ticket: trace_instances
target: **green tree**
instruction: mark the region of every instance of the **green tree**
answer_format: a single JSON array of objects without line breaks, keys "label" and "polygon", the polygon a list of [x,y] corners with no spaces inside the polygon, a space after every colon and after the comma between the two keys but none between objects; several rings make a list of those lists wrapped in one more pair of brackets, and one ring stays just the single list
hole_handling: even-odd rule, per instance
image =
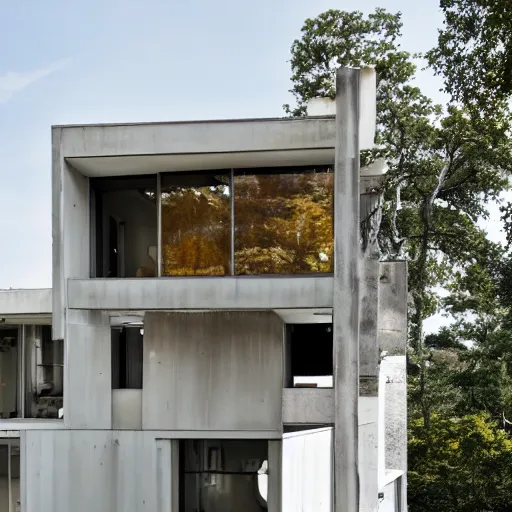
[{"label": "green tree", "polygon": [[447,512],[504,512],[510,510],[510,498],[512,494],[512,442],[504,431],[484,413],[469,415],[454,419],[447,419],[433,414],[429,432],[425,430],[420,420],[412,420],[409,425],[409,452],[408,497],[409,509],[418,512],[429,512],[436,510]]},{"label": "green tree", "polygon": [[307,19],[303,25],[301,38],[294,41],[291,48],[292,86],[290,91],[295,98],[296,106],[284,105],[284,110],[295,116],[304,116],[307,112],[307,102],[316,96],[335,97],[335,72],[341,66],[359,66],[363,64],[375,65],[379,78],[379,87],[383,94],[388,89],[385,84],[390,84],[394,89],[400,84],[406,84],[414,76],[415,66],[410,60],[410,54],[401,50],[397,42],[402,26],[401,15],[388,13],[385,9],[378,8],[366,18],[361,12],[355,11],[351,12],[336,10],[329,10],[312,19]]},{"label": "green tree", "polygon": [[[410,510],[485,511],[507,511],[512,498],[512,446],[505,429],[512,427],[512,263],[501,246],[491,243],[477,221],[488,216],[486,205],[507,188],[512,167],[509,114],[506,103],[512,85],[512,75],[493,70],[509,55],[512,30],[499,32],[512,18],[504,22],[488,0],[441,0],[447,21],[440,35],[439,46],[427,55],[437,73],[441,74],[452,100],[443,107],[436,105],[413,84],[418,58],[400,49],[401,16],[379,9],[365,18],[362,13],[331,10],[305,21],[301,35],[291,46],[292,90],[296,106],[284,105],[285,111],[294,116],[307,115],[307,101],[317,96],[335,97],[335,71],[340,66],[375,65],[379,78],[377,90],[377,133],[375,150],[361,155],[362,165],[377,157],[385,157],[389,169],[383,187],[384,200],[379,240],[383,258],[406,258],[409,262],[410,320],[410,358],[420,371],[409,377],[409,498]],[[424,337],[423,321],[441,308],[456,321],[436,334]],[[503,211],[512,245],[512,205]],[[450,292],[444,299],[436,292],[440,286]]]},{"label": "green tree", "polygon": [[428,53],[429,61],[433,68],[444,81],[446,90],[455,101],[470,107],[478,115],[495,115],[504,108],[512,93],[512,3],[508,0],[440,0],[440,6],[444,16],[444,24],[439,32],[438,45]]},{"label": "green tree", "polygon": [[451,104],[444,108],[435,104],[411,83],[416,72],[415,57],[401,49],[399,40],[402,25],[400,15],[378,9],[366,18],[360,13],[331,10],[305,21],[300,38],[291,47],[292,91],[296,101],[295,109],[285,104],[285,110],[293,115],[306,115],[307,101],[316,96],[333,96],[335,72],[339,66],[375,65],[379,78],[377,90],[377,114],[378,130],[375,149],[371,155],[362,155],[363,163],[378,156],[386,158],[389,169],[383,189],[385,199],[379,241],[385,258],[405,258],[409,260],[410,320],[410,342],[413,352],[412,357],[420,368],[418,391],[416,395],[427,429],[431,410],[426,381],[429,352],[424,346],[423,322],[443,305],[435,288],[448,286],[458,272],[463,272],[473,264],[475,251],[486,245],[486,234],[478,227],[477,220],[487,215],[486,202],[495,199],[507,185],[505,177],[512,170],[511,145],[508,136],[509,125],[504,116],[484,120],[475,120],[467,109]]}]

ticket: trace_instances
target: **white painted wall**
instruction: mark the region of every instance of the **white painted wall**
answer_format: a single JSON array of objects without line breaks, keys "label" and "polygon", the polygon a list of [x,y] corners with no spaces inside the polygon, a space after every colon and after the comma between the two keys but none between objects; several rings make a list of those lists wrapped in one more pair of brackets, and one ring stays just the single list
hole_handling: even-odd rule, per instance
[{"label": "white painted wall", "polygon": [[283,435],[282,451],[282,512],[332,512],[333,480],[333,428],[324,428],[314,430],[302,431]]},{"label": "white painted wall", "polygon": [[378,484],[379,450],[379,397],[359,397],[359,436],[358,440],[359,448],[360,505],[359,512],[375,512],[378,508]]},{"label": "white painted wall", "polygon": [[396,489],[396,485],[394,481],[386,486],[383,490],[384,494],[384,499],[380,502],[378,510],[380,512],[396,512],[396,504],[397,500]]},{"label": "white painted wall", "polygon": [[384,406],[384,414],[382,430],[384,438],[382,449],[385,453],[385,469],[405,472],[402,478],[401,500],[405,507],[407,496],[407,408],[406,355],[399,356],[388,356],[381,362],[381,373],[383,377],[385,391],[383,396]]},{"label": "white painted wall", "polygon": [[385,478],[386,460],[386,449],[385,442],[386,444],[385,423],[385,403],[386,381],[386,377],[385,372],[382,371],[382,362],[381,365],[381,369],[379,375],[379,384],[378,407],[378,483],[379,487]]}]

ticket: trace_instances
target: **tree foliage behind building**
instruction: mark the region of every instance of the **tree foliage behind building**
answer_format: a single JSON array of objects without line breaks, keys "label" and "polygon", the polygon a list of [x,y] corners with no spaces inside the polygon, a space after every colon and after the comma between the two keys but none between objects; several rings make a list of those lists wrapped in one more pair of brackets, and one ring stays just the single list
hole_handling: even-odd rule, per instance
[{"label": "tree foliage behind building", "polygon": [[[335,97],[335,70],[340,66],[375,65],[378,76],[377,97],[377,132],[375,149],[361,155],[362,165],[378,157],[385,158],[389,168],[383,188],[384,204],[379,240],[383,259],[406,258],[409,262],[409,356],[419,371],[409,378],[409,490],[410,510],[505,511],[512,501],[511,447],[508,418],[512,417],[512,265],[506,247],[490,242],[479,221],[490,216],[486,206],[508,188],[512,165],[509,110],[506,100],[512,88],[512,74],[506,72],[512,34],[512,16],[500,21],[499,9],[485,0],[443,0],[441,4],[447,20],[440,34],[439,45],[428,54],[428,61],[441,76],[451,99],[446,105],[437,105],[420,90],[415,79],[418,64],[426,65],[420,56],[410,54],[400,46],[401,16],[379,9],[365,17],[362,13],[330,10],[304,22],[300,36],[291,46],[292,94],[296,104],[283,106],[286,112],[297,117],[307,115],[307,102],[316,96]],[[438,332],[425,337],[424,320],[442,310],[454,323]],[[512,206],[504,212],[512,242]],[[506,0],[503,12],[511,11]]]}]

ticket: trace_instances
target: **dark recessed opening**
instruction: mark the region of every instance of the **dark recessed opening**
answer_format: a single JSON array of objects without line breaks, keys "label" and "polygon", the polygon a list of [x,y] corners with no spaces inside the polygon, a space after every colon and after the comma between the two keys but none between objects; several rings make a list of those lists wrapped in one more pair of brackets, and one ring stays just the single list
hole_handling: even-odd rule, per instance
[{"label": "dark recessed opening", "polygon": [[[332,323],[317,323],[315,324],[289,324],[287,328],[286,351],[286,387],[332,387],[333,363],[333,342]],[[327,381],[324,377],[331,377]],[[323,377],[324,379],[317,379]]]},{"label": "dark recessed opening", "polygon": [[139,327],[124,327],[120,328],[113,328],[111,333],[112,381],[112,389],[142,389],[142,383],[143,373],[142,369],[143,355],[143,330]]}]

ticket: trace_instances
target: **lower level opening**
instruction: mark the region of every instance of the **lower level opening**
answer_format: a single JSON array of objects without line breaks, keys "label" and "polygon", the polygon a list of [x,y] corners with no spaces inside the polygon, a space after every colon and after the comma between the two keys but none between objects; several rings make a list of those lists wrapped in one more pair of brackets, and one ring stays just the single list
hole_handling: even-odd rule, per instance
[{"label": "lower level opening", "polygon": [[0,439],[0,512],[17,512],[21,510],[20,499],[20,443],[18,438]]},{"label": "lower level opening", "polygon": [[268,440],[185,440],[180,442],[179,454],[180,480],[180,512],[260,512],[267,509]]}]

